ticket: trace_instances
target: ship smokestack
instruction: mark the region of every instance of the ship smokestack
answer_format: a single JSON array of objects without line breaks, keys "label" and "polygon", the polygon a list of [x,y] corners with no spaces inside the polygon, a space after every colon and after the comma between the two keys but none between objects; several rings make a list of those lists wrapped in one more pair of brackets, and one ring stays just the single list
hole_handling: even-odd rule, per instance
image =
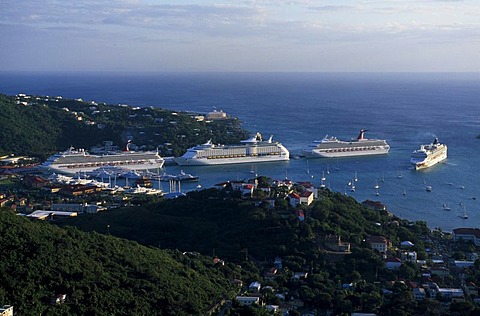
[{"label": "ship smokestack", "polygon": [[130,151],[129,146],[130,146],[131,140],[128,140],[123,149],[124,152],[126,152]]},{"label": "ship smokestack", "polygon": [[360,130],[360,132],[357,138],[359,140],[363,140],[364,138],[364,133],[368,130]]}]

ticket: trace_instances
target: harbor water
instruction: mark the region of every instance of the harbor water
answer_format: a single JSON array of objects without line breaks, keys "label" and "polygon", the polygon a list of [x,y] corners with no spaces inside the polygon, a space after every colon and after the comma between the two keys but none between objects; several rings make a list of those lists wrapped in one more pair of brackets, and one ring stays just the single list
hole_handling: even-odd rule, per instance
[{"label": "harbor water", "polygon": [[[426,221],[431,228],[439,227],[447,231],[457,227],[478,227],[480,218],[480,139],[475,138],[480,134],[480,76],[476,74],[357,74],[339,73],[333,74],[311,73],[226,73],[103,74],[0,73],[0,92],[11,95],[20,93],[61,96],[65,98],[80,98],[84,100],[136,106],[155,106],[173,110],[207,113],[215,109],[237,117],[244,122],[244,127],[253,133],[257,131],[280,142],[290,150],[291,156],[297,155],[310,142],[328,135],[344,139],[356,138],[360,129],[366,129],[365,138],[386,139],[391,147],[389,155],[333,159],[292,159],[287,162],[197,167],[166,166],[168,174],[177,174],[182,170],[200,177],[199,182],[183,183],[182,190],[195,190],[199,183],[203,189],[225,180],[241,180],[258,174],[277,179],[287,178],[297,181],[310,181],[319,186],[323,174],[327,179],[324,184],[332,190],[344,193],[360,201],[368,199],[384,202],[391,212],[403,218]],[[436,137],[448,146],[448,160],[423,171],[415,171],[409,162],[411,152],[421,145],[432,142]],[[351,191],[347,184],[355,181],[355,191]],[[468,219],[458,217],[467,211]],[[374,187],[377,183],[379,187],[377,196]],[[433,188],[430,192],[426,190],[427,185]],[[451,210],[443,210],[446,204]]]}]

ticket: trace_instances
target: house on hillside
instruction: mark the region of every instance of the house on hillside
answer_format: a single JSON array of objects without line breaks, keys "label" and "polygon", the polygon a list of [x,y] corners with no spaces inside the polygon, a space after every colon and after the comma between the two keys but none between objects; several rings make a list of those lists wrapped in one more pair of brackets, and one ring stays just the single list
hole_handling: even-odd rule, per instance
[{"label": "house on hillside", "polygon": [[476,228],[458,228],[453,230],[452,238],[453,236],[453,241],[457,242],[460,241],[474,241],[472,242],[476,245],[474,246],[480,246],[480,229]]},{"label": "house on hillside", "polygon": [[385,268],[389,270],[395,270],[399,269],[402,263],[400,259],[399,258],[395,258],[391,257],[392,258],[388,258],[384,259]]},{"label": "house on hillside", "polygon": [[388,249],[389,243],[389,242],[385,237],[381,236],[371,236],[366,239],[366,240],[372,247],[372,249],[376,250],[381,253],[386,253]]},{"label": "house on hillside", "polygon": [[305,191],[301,193],[300,194],[300,204],[309,205],[313,202],[314,198],[314,193],[311,191]]}]

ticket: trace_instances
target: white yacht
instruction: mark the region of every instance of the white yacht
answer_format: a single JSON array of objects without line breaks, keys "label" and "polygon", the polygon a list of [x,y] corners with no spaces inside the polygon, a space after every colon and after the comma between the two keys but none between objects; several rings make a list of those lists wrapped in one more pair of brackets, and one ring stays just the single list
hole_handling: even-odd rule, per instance
[{"label": "white yacht", "polygon": [[66,174],[75,174],[81,172],[90,172],[100,168],[113,167],[119,167],[131,170],[141,170],[158,169],[162,167],[164,163],[164,159],[155,151],[138,152],[129,150],[127,145],[123,151],[110,154],[100,155],[94,155],[89,153],[83,149],[75,149],[72,147],[65,151],[56,154],[48,158],[40,167],[50,171]]},{"label": "white yacht", "polygon": [[430,144],[425,145],[421,145],[420,148],[412,152],[410,161],[414,166],[416,170],[427,168],[432,166],[446,159],[447,157],[447,147],[445,144],[441,144],[438,140],[438,138],[434,138],[436,139]]},{"label": "white yacht", "polygon": [[317,158],[319,157],[324,158],[347,157],[371,155],[388,154],[390,147],[385,140],[373,139],[368,139],[364,138],[364,133],[368,130],[361,130],[357,138],[346,141],[339,140],[335,137],[326,135],[322,140],[316,140],[309,144],[307,148],[303,150],[303,154],[308,158]]},{"label": "white yacht", "polygon": [[285,161],[289,160],[289,152],[281,143],[272,141],[272,136],[267,140],[263,140],[260,133],[256,133],[254,136],[246,140],[242,140],[240,144],[232,145],[215,145],[210,140],[204,144],[189,148],[183,156],[174,158],[178,165],[194,165],[198,166],[207,165],[235,164],[244,163],[268,162],[279,161]]}]

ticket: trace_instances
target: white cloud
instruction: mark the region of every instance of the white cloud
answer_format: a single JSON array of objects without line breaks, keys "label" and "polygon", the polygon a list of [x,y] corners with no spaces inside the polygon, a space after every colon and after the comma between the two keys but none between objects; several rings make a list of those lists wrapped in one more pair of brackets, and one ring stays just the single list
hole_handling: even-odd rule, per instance
[{"label": "white cloud", "polygon": [[[169,67],[180,67],[181,59],[187,67],[200,68],[206,64],[216,68],[242,67],[247,68],[271,67],[325,69],[325,63],[316,61],[311,55],[317,55],[330,62],[328,69],[342,68],[358,61],[359,68],[366,64],[374,68],[374,64],[365,62],[372,54],[380,58],[378,64],[399,63],[402,58],[415,59],[403,51],[402,46],[421,55],[421,51],[432,52],[444,45],[443,61],[439,63],[439,67],[448,63],[456,57],[451,46],[473,49],[480,37],[480,4],[473,0],[458,1],[426,0],[422,1],[406,0],[255,0],[236,1],[190,0],[165,1],[141,0],[74,1],[46,0],[23,0],[1,0],[0,21],[0,41],[12,43],[3,50],[6,57],[0,60],[0,69],[21,63],[26,65],[34,62],[60,67],[54,60],[61,60],[61,67],[75,67],[75,58],[82,60],[81,65],[87,67],[138,67],[162,69],[167,63]],[[36,43],[35,52],[22,48],[25,42]],[[112,58],[105,52],[122,49]],[[338,56],[348,57],[349,63],[338,61]],[[304,59],[317,63],[306,66]],[[75,56],[81,50],[85,56]]]}]

